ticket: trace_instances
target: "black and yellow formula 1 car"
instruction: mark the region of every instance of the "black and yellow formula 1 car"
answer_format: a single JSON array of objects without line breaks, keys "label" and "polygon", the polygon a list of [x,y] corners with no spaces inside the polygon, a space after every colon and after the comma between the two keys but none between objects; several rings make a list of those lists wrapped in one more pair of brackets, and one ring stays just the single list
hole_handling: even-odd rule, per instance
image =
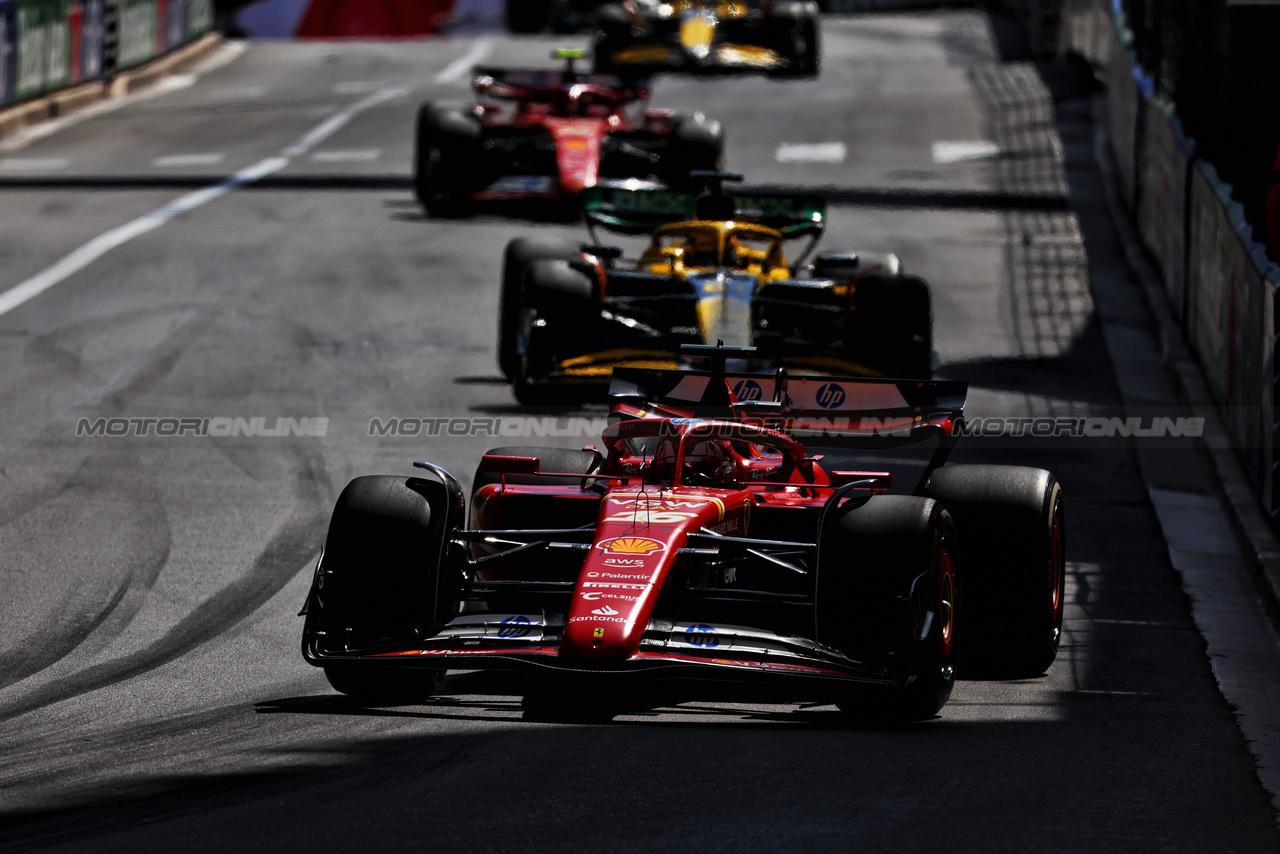
[{"label": "black and yellow formula 1 car", "polygon": [[662,71],[691,72],[760,72],[779,77],[816,77],[820,68],[819,7],[814,0],[742,0],[723,2],[716,0],[628,0],[624,3],[602,6],[596,14],[595,70],[640,76]]},{"label": "black and yellow formula 1 car", "polygon": [[[614,367],[669,369],[681,366],[680,348],[690,343],[756,347],[750,369],[786,368],[794,373],[927,379],[932,373],[931,299],[927,282],[904,274],[898,257],[888,253],[821,254],[805,262],[825,229],[825,202],[820,196],[770,194],[730,195],[721,182],[742,177],[720,173],[692,173],[709,184],[701,195],[599,186],[583,191],[584,213],[593,242],[584,244],[542,237],[518,237],[506,247],[499,318],[499,363],[520,401],[529,404],[588,400],[605,392]],[[597,228],[627,235],[648,235],[648,244],[637,257],[627,258],[620,247],[599,244]],[[784,243],[805,237],[810,242],[793,262],[783,256]]]}]

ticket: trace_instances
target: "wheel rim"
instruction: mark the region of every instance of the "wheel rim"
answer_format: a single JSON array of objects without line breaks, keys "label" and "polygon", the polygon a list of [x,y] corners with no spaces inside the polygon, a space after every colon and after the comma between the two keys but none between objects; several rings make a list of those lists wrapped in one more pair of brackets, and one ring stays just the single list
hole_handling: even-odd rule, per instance
[{"label": "wheel rim", "polygon": [[939,622],[940,647],[944,664],[949,662],[954,644],[955,620],[955,593],[956,587],[954,570],[949,550],[944,545],[939,554],[939,572],[937,618]]}]

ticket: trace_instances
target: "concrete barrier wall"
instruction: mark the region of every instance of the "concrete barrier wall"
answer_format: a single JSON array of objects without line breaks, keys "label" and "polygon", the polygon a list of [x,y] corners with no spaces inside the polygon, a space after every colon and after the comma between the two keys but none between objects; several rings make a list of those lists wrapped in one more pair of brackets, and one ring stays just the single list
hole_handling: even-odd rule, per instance
[{"label": "concrete barrier wall", "polygon": [[1087,60],[1107,85],[1107,129],[1121,196],[1133,219],[1143,245],[1160,272],[1173,314],[1180,320],[1257,495],[1275,519],[1280,489],[1275,453],[1280,427],[1276,422],[1277,377],[1275,360],[1277,321],[1276,291],[1280,284],[1280,268],[1268,259],[1264,248],[1254,241],[1242,208],[1211,164],[1197,158],[1195,141],[1187,137],[1170,103],[1154,97],[1150,77],[1136,63],[1119,0],[1063,0],[1060,50],[1075,52]]}]

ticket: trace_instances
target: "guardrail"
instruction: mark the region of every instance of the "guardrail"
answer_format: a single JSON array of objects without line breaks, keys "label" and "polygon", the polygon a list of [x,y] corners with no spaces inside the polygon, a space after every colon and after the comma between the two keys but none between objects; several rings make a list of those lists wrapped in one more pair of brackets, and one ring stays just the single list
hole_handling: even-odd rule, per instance
[{"label": "guardrail", "polygon": [[1170,103],[1154,96],[1150,79],[1137,62],[1119,0],[1063,0],[1060,46],[1086,58],[1107,83],[1107,119],[1121,197],[1135,222],[1142,244],[1161,273],[1171,309],[1181,324],[1256,493],[1274,521],[1280,518],[1280,481],[1276,453],[1280,430],[1276,417],[1280,383],[1275,358],[1280,267],[1268,258],[1264,246],[1254,241],[1243,210],[1210,163],[1198,157],[1195,142],[1187,136]]},{"label": "guardrail", "polygon": [[0,107],[22,102],[82,83],[109,79],[115,72],[140,65],[209,33],[213,22],[212,0],[0,0]]}]

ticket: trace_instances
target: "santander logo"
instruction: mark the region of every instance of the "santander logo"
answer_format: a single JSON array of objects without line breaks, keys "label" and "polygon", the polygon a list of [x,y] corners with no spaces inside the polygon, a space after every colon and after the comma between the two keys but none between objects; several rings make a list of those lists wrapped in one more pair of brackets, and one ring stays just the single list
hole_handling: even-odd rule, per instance
[{"label": "santander logo", "polygon": [[600,608],[592,610],[592,614],[600,616],[615,616],[620,612],[607,605],[605,605]]}]

